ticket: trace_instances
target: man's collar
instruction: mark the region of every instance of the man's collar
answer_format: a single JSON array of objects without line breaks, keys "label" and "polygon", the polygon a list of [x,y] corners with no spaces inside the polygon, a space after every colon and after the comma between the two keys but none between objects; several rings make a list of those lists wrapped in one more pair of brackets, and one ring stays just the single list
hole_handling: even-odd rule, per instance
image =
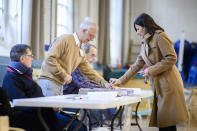
[{"label": "man's collar", "polygon": [[74,33],[73,34],[74,38],[77,46],[81,48],[81,44],[78,37],[76,32]]}]

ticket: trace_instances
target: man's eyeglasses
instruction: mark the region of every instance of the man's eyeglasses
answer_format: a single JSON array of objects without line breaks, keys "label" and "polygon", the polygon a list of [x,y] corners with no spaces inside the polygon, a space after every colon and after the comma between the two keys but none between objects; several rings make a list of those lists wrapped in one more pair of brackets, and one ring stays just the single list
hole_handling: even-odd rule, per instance
[{"label": "man's eyeglasses", "polygon": [[88,56],[96,58],[97,56],[94,54],[87,54]]},{"label": "man's eyeglasses", "polygon": [[26,54],[23,56],[28,56],[32,58],[35,56],[32,54]]},{"label": "man's eyeglasses", "polygon": [[96,37],[93,33],[92,35],[88,29],[88,33],[91,39],[92,37],[94,39]]}]

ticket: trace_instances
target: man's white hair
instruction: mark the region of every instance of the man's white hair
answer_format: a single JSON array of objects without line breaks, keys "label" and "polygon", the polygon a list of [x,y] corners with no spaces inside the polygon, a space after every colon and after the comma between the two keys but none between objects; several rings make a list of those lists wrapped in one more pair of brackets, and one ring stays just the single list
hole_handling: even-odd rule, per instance
[{"label": "man's white hair", "polygon": [[98,26],[97,25],[91,18],[87,17],[83,20],[83,21],[80,26],[80,30],[87,29],[88,30],[91,28],[89,27],[96,26],[98,30]]}]

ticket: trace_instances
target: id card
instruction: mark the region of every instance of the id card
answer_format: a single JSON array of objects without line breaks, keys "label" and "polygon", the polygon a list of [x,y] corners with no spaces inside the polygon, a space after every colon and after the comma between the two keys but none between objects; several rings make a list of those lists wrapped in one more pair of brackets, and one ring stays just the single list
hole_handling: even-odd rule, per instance
[{"label": "id card", "polygon": [[80,56],[84,56],[84,53],[82,49],[80,49]]}]

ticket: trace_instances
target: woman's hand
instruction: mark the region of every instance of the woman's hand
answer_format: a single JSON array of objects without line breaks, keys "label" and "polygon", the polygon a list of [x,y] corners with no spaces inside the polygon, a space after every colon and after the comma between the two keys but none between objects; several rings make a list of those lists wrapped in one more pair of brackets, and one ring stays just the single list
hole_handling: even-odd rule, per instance
[{"label": "woman's hand", "polygon": [[105,83],[104,84],[105,88],[114,89],[114,85],[111,84],[107,82]]},{"label": "woman's hand", "polygon": [[146,76],[150,76],[148,69],[149,68],[146,68],[143,73],[145,77]]},{"label": "woman's hand", "polygon": [[118,79],[112,78],[109,80],[110,84],[115,85],[121,84],[121,81]]}]

